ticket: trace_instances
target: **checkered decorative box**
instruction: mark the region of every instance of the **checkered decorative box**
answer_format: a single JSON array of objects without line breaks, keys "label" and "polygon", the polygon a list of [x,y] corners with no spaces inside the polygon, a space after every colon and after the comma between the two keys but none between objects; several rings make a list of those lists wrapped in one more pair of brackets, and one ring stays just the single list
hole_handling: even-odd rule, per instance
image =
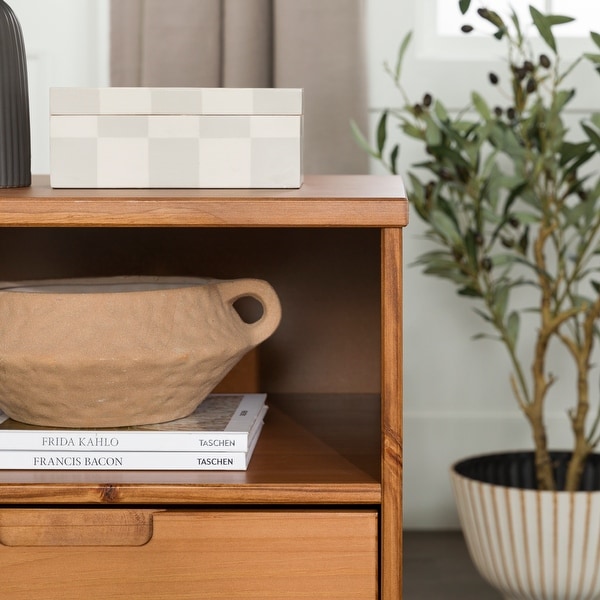
[{"label": "checkered decorative box", "polygon": [[302,183],[302,90],[282,88],[243,89],[239,88],[52,88],[50,94],[50,120],[51,186],[57,188],[299,188]]}]

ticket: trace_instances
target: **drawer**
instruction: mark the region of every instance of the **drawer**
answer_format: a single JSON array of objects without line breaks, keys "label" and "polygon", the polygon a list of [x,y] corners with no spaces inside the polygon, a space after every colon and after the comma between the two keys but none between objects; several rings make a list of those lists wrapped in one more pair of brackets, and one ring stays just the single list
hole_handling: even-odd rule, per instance
[{"label": "drawer", "polygon": [[378,594],[378,517],[375,510],[179,510],[106,508],[100,509],[0,509],[0,570],[2,574],[2,598],[7,600],[56,599],[168,599],[281,599],[376,599]]}]

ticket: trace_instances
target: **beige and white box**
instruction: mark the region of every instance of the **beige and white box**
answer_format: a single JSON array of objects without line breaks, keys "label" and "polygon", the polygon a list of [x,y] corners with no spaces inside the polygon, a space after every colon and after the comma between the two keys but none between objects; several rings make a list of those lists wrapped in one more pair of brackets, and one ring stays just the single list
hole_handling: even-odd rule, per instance
[{"label": "beige and white box", "polygon": [[52,88],[50,92],[50,164],[51,186],[57,188],[299,188],[302,183],[302,90],[289,88],[116,88]]}]

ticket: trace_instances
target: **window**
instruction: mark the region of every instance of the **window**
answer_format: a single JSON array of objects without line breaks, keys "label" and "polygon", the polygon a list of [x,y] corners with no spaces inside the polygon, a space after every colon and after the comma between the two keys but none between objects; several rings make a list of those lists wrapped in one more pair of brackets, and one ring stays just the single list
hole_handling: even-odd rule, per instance
[{"label": "window", "polygon": [[[600,30],[600,2],[591,0],[472,0],[472,8],[466,15],[462,15],[458,7],[458,0],[420,0],[417,10],[416,48],[419,55],[424,58],[443,57],[448,60],[485,60],[494,59],[498,53],[497,46],[487,33],[495,31],[493,27],[477,16],[473,10],[484,5],[502,15],[508,15],[513,8],[523,24],[530,24],[529,4],[544,13],[567,15],[575,18],[575,22],[554,27],[555,36],[560,39],[560,52],[567,59],[584,51],[596,51],[589,38],[590,29]],[[460,31],[461,26],[467,23],[476,26],[476,31],[467,36]],[[532,37],[537,36],[534,30]]]},{"label": "window", "polygon": [[[600,3],[589,0],[531,0],[527,2],[520,0],[510,2],[510,0],[492,0],[488,2],[473,0],[473,8],[484,5],[502,14],[509,14],[513,9],[523,23],[530,22],[529,9],[529,4],[544,13],[566,15],[575,18],[575,22],[556,27],[555,32],[556,37],[587,37],[590,24],[597,23],[600,30]],[[461,25],[468,21],[469,17],[462,16],[458,8],[458,2],[445,0],[437,0],[437,31],[440,36],[452,36],[459,35]],[[484,30],[486,24],[478,18],[478,29]],[[491,24],[488,30],[492,30]]]}]

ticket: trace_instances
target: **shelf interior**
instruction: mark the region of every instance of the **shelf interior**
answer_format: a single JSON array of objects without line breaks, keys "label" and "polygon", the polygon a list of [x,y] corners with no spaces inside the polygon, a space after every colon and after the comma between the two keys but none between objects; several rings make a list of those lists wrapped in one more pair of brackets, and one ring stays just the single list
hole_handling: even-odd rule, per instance
[{"label": "shelf interior", "polygon": [[270,281],[281,299],[283,317],[278,330],[258,348],[258,391],[266,392],[272,409],[247,472],[164,472],[0,471],[0,502],[133,503],[187,502],[244,503],[379,503],[381,498],[380,415],[381,337],[380,230],[367,228],[166,228],[33,228],[0,228],[0,279],[6,280],[123,275],[175,275],[213,277],[220,279],[255,277]]},{"label": "shelf interior", "polygon": [[46,471],[40,470],[22,471],[0,470],[0,503],[86,503],[91,502],[128,503],[281,503],[378,504],[381,498],[380,469],[380,444],[377,426],[380,418],[379,399],[377,395],[285,395],[268,397],[269,410],[262,433],[247,471]]},{"label": "shelf interior", "polygon": [[263,391],[270,393],[352,393],[357,391],[380,393],[380,361],[380,231],[375,229],[286,229],[134,228],[0,228],[0,280],[82,277],[102,277],[116,275],[170,275],[211,277],[222,279],[253,277],[266,280],[274,287],[282,303],[282,321],[276,332],[260,346],[260,383]]}]

